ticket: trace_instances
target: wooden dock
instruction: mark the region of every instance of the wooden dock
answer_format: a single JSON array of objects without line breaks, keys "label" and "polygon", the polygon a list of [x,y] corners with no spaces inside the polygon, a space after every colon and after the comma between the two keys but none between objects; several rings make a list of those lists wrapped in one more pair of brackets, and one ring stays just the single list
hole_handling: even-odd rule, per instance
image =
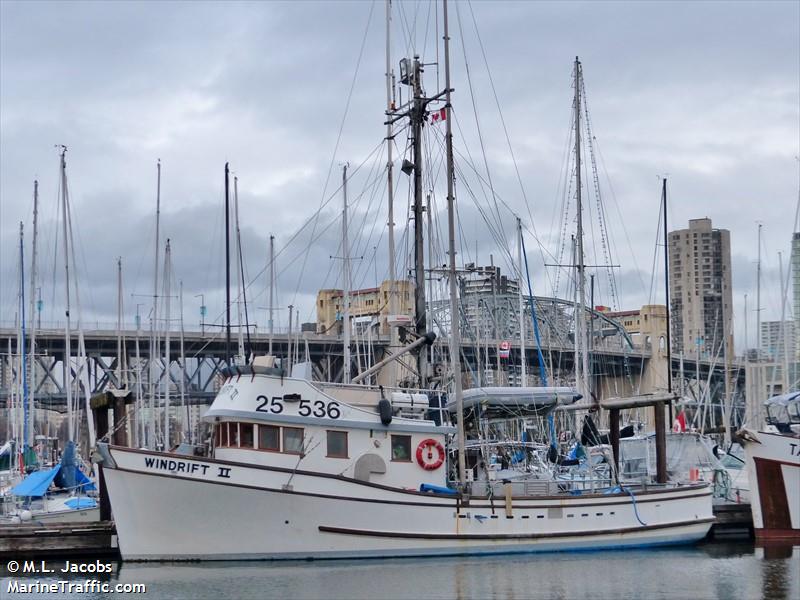
[{"label": "wooden dock", "polygon": [[723,503],[721,504],[714,504],[713,509],[716,520],[711,529],[708,535],[709,539],[740,538],[753,538],[753,523],[750,503]]},{"label": "wooden dock", "polygon": [[34,524],[0,525],[0,559],[32,558],[64,556],[119,556],[119,551],[114,523],[108,520],[94,523],[67,523],[47,525]]}]

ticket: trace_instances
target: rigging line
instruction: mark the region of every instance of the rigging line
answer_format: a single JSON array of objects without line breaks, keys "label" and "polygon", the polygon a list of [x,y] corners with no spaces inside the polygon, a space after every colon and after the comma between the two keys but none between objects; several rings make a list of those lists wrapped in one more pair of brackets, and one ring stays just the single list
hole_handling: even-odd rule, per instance
[{"label": "rigging line", "polygon": [[502,110],[485,49],[473,10],[472,0],[468,0],[468,5],[472,19],[473,25],[480,50],[483,58],[491,88],[504,134],[507,143],[517,179],[533,230],[533,237],[537,240],[543,264],[546,260],[544,254],[544,248],[538,241],[539,237],[536,229],[535,222],[527,195],[521,176]]},{"label": "rigging line", "polygon": [[[338,151],[354,90],[361,64],[371,21],[374,10],[375,0],[370,3],[370,8],[360,47],[358,58],[348,94],[345,108],[341,119],[334,150],[332,154],[326,179],[320,201],[320,210],[325,203],[324,200],[326,191],[330,181],[336,155]],[[311,247],[310,244],[306,249],[297,282],[292,303],[296,303],[299,290],[302,284],[302,280]],[[318,220],[315,218],[311,237],[314,238]]]},{"label": "rigging line", "polygon": [[636,271],[642,287],[642,291],[647,289],[643,276],[643,272],[640,270],[634,249],[619,205],[613,185],[609,176],[600,144],[597,140],[594,140],[598,155],[600,159],[600,164],[605,174],[605,178],[608,183],[609,189],[616,211],[618,219],[617,222],[621,224]]},{"label": "rigging line", "polygon": [[471,71],[466,49],[463,32],[461,13],[458,2],[455,5],[461,43],[465,66],[465,70],[471,99],[479,143],[492,199],[496,211],[499,228],[505,240],[506,234],[503,224],[488,163],[482,131],[478,114],[477,102],[472,81]]}]

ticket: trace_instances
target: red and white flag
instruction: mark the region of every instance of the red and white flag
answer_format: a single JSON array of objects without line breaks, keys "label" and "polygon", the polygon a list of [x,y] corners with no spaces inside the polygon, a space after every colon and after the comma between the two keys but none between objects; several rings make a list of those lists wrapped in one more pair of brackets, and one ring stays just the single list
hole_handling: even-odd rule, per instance
[{"label": "red and white flag", "polygon": [[431,123],[435,123],[446,120],[446,108],[442,108],[435,111],[430,115],[430,119]]},{"label": "red and white flag", "polygon": [[673,432],[678,433],[682,433],[686,431],[686,423],[685,412],[682,408],[675,418],[673,424]]}]

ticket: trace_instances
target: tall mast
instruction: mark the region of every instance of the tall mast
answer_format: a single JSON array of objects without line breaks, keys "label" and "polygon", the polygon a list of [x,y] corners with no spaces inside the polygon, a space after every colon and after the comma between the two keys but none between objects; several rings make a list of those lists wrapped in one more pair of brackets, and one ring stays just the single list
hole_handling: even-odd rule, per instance
[{"label": "tall mast", "polygon": [[272,357],[273,349],[274,323],[273,317],[274,311],[274,242],[275,236],[270,234],[269,243],[269,253],[270,257],[269,264],[269,317],[268,321],[269,343],[268,354]]},{"label": "tall mast", "polygon": [[231,345],[230,302],[230,213],[229,174],[229,163],[225,162],[225,167],[225,263],[226,273],[226,338],[225,355],[226,363],[229,367],[231,363]]},{"label": "tall mast", "polygon": [[782,393],[788,393],[790,381],[788,371],[789,367],[788,346],[786,332],[786,297],[788,290],[788,277],[786,281],[786,286],[784,286],[782,252],[778,252],[779,264],[779,271],[781,290],[781,304],[780,333],[782,340],[782,353]]},{"label": "tall mast", "polygon": [[349,269],[348,228],[347,183],[347,166],[346,163],[343,167],[342,183],[343,195],[342,256],[343,264],[342,275],[344,292],[343,293],[343,317],[342,321],[343,335],[343,369],[342,382],[346,384],[350,382],[351,355],[350,342],[350,292]]},{"label": "tall mast", "polygon": [[164,285],[165,307],[165,353],[164,394],[164,451],[168,452],[170,447],[170,397],[171,363],[170,332],[171,328],[170,313],[170,298],[171,270],[171,255],[170,240],[167,239],[165,252],[164,267]]},{"label": "tall mast", "polygon": [[237,335],[238,347],[237,351],[240,362],[243,361],[245,356],[244,343],[244,334],[242,316],[242,307],[243,279],[241,271],[242,259],[238,207],[238,177],[234,175],[234,221],[235,233],[236,255],[237,293],[237,322],[238,326]]},{"label": "tall mast", "polygon": [[153,308],[151,325],[150,353],[148,386],[149,390],[148,407],[148,441],[149,447],[154,447],[156,427],[155,412],[155,386],[154,369],[156,369],[156,357],[159,353],[157,334],[158,330],[158,299],[160,240],[160,198],[161,176],[161,166],[160,158],[157,162],[157,193],[155,247],[153,291]]},{"label": "tall mast", "polygon": [[36,336],[37,320],[34,316],[37,275],[37,261],[38,221],[38,181],[34,180],[34,189],[33,220],[31,265],[30,274],[30,309],[29,313],[30,323],[30,376],[28,402],[29,406],[28,439],[32,442],[34,437],[35,394],[36,386]]},{"label": "tall mast", "polygon": [[[413,171],[414,179],[414,203],[413,207],[414,221],[415,301],[416,332],[419,337],[424,337],[427,331],[425,281],[424,246],[424,234],[422,180],[422,130],[425,113],[425,102],[422,96],[421,77],[422,70],[419,56],[415,54],[412,67],[413,103],[411,111],[411,121],[413,141],[414,167]],[[427,387],[427,352],[424,348],[420,348],[417,355],[417,368],[419,376],[419,383],[421,388]]]},{"label": "tall mast", "polygon": [[[756,305],[757,320],[756,335],[757,361],[760,361],[761,347],[760,349],[761,328],[760,330],[761,316],[760,314],[761,310],[761,236],[762,224],[758,223],[758,248],[757,271],[757,298]],[[764,390],[759,390],[760,394]]]},{"label": "tall mast", "polygon": [[448,0],[443,0],[443,23],[445,70],[445,110],[446,132],[445,137],[446,149],[447,195],[449,267],[449,283],[451,322],[450,343],[450,357],[454,377],[453,392],[456,399],[458,436],[458,468],[459,484],[462,490],[466,487],[465,433],[460,358],[461,346],[456,274],[455,226],[454,167],[451,103],[450,60],[448,14]]},{"label": "tall mast", "polygon": [[[666,346],[667,368],[667,390],[670,395],[672,392],[672,374],[671,351],[670,315],[669,268],[669,256],[668,233],[667,210],[667,178],[662,178],[662,196],[664,223],[663,235],[664,245],[664,280],[665,292],[666,314]],[[673,419],[673,413],[672,402],[670,399],[669,404],[669,422],[672,423]]]},{"label": "tall mast", "polygon": [[[397,311],[396,288],[394,222],[393,146],[393,128],[391,119],[387,119],[386,141],[387,145],[387,190],[388,212],[388,242],[389,264],[389,315],[395,315]],[[386,66],[385,76],[386,80],[386,92],[387,114],[394,109],[393,88],[393,76],[391,68],[391,24],[392,0],[386,0],[386,50],[385,54]],[[398,346],[398,328],[390,324],[390,353]],[[394,362],[390,368],[390,386],[395,387],[397,380],[397,369]]]},{"label": "tall mast", "polygon": [[[590,397],[589,380],[588,354],[586,350],[585,317],[584,313],[585,291],[584,252],[583,246],[584,238],[582,215],[581,162],[581,140],[580,121],[581,101],[580,94],[582,74],[581,63],[576,55],[574,72],[574,109],[576,185],[577,227],[577,239],[576,266],[577,270],[578,302],[576,309],[576,344],[580,344],[581,352],[581,378],[579,384],[579,390],[585,397]],[[576,365],[576,380],[578,374],[577,363]]]},{"label": "tall mast", "polygon": [[64,365],[64,386],[66,390],[68,430],[68,441],[73,441],[75,433],[74,428],[72,389],[71,356],[71,332],[70,309],[70,284],[67,209],[67,188],[65,155],[67,148],[62,144],[60,159],[61,181],[61,201],[63,233],[63,245],[65,276],[65,340]]},{"label": "tall mast", "polygon": [[188,416],[188,408],[186,404],[185,393],[186,371],[186,364],[184,342],[183,298],[183,283],[181,279],[179,283],[180,328],[180,390],[182,422],[182,440],[187,442],[187,436],[190,443],[193,443],[192,433],[189,428],[190,424]]},{"label": "tall mast", "polygon": [[123,309],[122,286],[122,259],[118,256],[117,267],[117,321],[116,326],[117,348],[117,361],[116,376],[118,389],[122,389],[122,354],[123,350],[122,343],[122,327]]},{"label": "tall mast", "polygon": [[521,218],[517,217],[518,238],[517,243],[519,282],[518,287],[519,319],[520,341],[520,350],[521,386],[525,386],[527,381],[526,351],[525,346],[526,341],[525,320],[524,300],[523,291],[523,273],[522,269],[523,261],[522,238],[522,229]]},{"label": "tall mast", "polygon": [[23,451],[30,445],[33,439],[28,437],[28,428],[31,417],[29,413],[28,400],[27,367],[27,356],[25,347],[26,335],[25,293],[24,289],[25,285],[24,272],[24,227],[21,220],[19,234],[19,267],[20,271],[19,290],[19,302],[21,318],[20,323],[18,352],[20,364],[21,377],[21,390],[20,397],[22,409],[22,443]]}]

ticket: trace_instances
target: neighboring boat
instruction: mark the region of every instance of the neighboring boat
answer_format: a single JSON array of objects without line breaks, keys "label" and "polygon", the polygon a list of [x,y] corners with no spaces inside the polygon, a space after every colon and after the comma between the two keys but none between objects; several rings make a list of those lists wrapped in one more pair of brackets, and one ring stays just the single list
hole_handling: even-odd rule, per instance
[{"label": "neighboring boat", "polygon": [[746,428],[737,433],[744,448],[751,487],[751,503],[756,537],[766,539],[786,539],[800,541],[800,392],[792,392],[766,400],[767,427],[757,432]]}]

